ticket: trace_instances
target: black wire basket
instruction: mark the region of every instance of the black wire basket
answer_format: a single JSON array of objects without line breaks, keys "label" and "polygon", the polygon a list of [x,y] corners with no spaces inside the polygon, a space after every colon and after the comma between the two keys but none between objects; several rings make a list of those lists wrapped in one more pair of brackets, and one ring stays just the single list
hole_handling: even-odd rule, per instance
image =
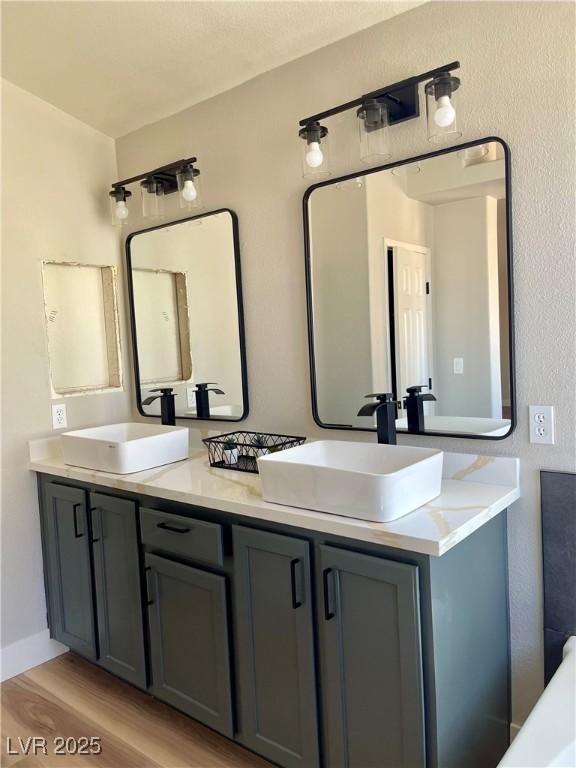
[{"label": "black wire basket", "polygon": [[301,445],[306,441],[305,437],[244,431],[237,431],[202,440],[207,447],[209,456],[209,462],[212,467],[254,473],[258,473],[257,458]]}]

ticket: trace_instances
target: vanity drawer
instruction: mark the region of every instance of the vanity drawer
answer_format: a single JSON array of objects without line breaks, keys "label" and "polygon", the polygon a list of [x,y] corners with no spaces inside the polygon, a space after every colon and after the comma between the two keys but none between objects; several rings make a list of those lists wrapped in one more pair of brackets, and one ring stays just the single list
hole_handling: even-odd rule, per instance
[{"label": "vanity drawer", "polygon": [[153,549],[158,549],[171,554],[219,566],[223,566],[223,545],[222,526],[218,524],[205,522],[174,514],[161,512],[143,507],[140,511],[141,535],[143,544]]}]

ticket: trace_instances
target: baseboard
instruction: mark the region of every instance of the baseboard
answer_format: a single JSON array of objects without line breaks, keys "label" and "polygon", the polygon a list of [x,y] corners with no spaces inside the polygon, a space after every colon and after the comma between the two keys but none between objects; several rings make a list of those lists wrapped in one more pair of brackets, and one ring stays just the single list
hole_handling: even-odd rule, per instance
[{"label": "baseboard", "polygon": [[0,649],[0,678],[2,682],[60,655],[69,650],[66,646],[50,638],[49,630],[45,629],[41,632]]},{"label": "baseboard", "polygon": [[517,735],[521,727],[521,726],[511,722],[510,727],[510,743],[512,743]]}]

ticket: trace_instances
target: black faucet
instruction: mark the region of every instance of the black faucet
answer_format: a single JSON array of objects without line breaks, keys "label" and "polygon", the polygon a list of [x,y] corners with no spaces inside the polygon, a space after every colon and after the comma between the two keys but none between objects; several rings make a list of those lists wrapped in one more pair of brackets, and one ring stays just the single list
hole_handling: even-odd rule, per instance
[{"label": "black faucet", "polygon": [[208,389],[211,384],[215,385],[217,383],[210,382],[205,383],[197,383],[195,392],[196,406],[196,416],[199,418],[210,418],[209,391],[219,395],[225,395],[224,391],[218,388]]},{"label": "black faucet", "polygon": [[436,401],[436,397],[431,393],[422,393],[423,389],[427,388],[426,385],[415,385],[407,388],[408,395],[403,399],[407,414],[407,422],[408,432],[421,433],[425,431],[424,401]]},{"label": "black faucet", "polygon": [[161,411],[161,424],[166,425],[175,426],[176,422],[175,405],[175,396],[172,388],[160,388],[150,390],[151,393],[161,393],[147,397],[143,402],[144,405],[149,405],[157,399],[160,398]]},{"label": "black faucet", "polygon": [[396,431],[396,417],[397,415],[396,404],[393,393],[375,393],[366,395],[367,398],[377,397],[376,402],[366,404],[358,412],[357,416],[372,416],[376,411],[377,435],[378,444],[397,444]]}]

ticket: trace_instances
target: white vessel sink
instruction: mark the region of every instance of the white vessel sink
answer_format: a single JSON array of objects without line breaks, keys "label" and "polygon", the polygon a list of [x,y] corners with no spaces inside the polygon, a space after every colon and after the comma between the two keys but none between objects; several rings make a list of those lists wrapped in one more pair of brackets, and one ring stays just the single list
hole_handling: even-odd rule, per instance
[{"label": "white vessel sink", "polygon": [[121,423],[63,433],[60,437],[65,464],[120,474],[127,474],[153,468],[188,458],[189,442],[189,433],[187,428],[137,423]]},{"label": "white vessel sink", "polygon": [[262,482],[263,497],[266,501],[373,521],[384,522],[396,519],[420,507],[438,496],[441,490],[443,451],[416,447],[333,441],[318,441],[259,458],[258,464]]}]

